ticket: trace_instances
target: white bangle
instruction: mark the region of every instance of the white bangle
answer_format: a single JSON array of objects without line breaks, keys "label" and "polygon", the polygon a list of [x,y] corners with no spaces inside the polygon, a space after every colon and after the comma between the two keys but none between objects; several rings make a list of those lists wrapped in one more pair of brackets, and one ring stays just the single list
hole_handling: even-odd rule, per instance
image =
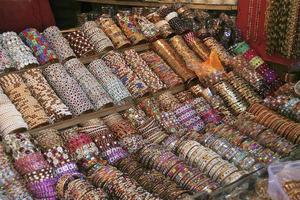
[{"label": "white bangle", "polygon": [[176,12],[172,12],[168,14],[165,18],[165,19],[168,23],[172,18],[177,17],[178,17],[178,14]]}]

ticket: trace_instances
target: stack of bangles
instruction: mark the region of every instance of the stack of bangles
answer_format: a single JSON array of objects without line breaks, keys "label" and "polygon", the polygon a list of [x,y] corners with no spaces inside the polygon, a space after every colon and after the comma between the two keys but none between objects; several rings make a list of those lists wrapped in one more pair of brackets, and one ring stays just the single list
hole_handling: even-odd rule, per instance
[{"label": "stack of bangles", "polygon": [[164,93],[158,97],[158,99],[162,107],[165,107],[165,110],[173,112],[178,119],[179,123],[189,130],[193,130],[198,132],[202,131],[204,127],[204,123],[197,113],[197,111],[189,104],[180,104],[178,100],[177,100],[175,96],[168,92]]},{"label": "stack of bangles", "polygon": [[25,131],[28,129],[28,125],[27,124],[22,117],[21,113],[19,112],[7,96],[3,93],[2,89],[0,89],[0,116],[2,120],[0,122],[0,129],[1,135],[6,135],[15,132],[20,131]]},{"label": "stack of bangles", "polygon": [[78,132],[77,134],[65,141],[65,145],[72,158],[77,161],[81,160],[82,159],[87,155],[89,154],[94,155],[98,155],[99,153],[98,149],[92,139],[89,135]]},{"label": "stack of bangles", "polygon": [[162,39],[161,39],[152,43],[151,46],[152,50],[153,50],[166,61],[173,70],[186,82],[193,80],[196,76],[196,75],[194,72],[187,68],[186,63],[182,60],[181,56],[177,54],[177,53],[169,44],[166,40]]},{"label": "stack of bangles", "polygon": [[178,200],[187,198],[188,200],[191,194],[187,191],[189,190],[182,189],[173,181],[169,179],[168,179],[161,173],[155,170],[149,170],[145,168],[138,162],[132,157],[127,157],[119,162],[117,165],[120,170],[127,174],[132,178],[136,180],[141,186],[149,191],[149,192],[157,194],[161,199],[178,199]]},{"label": "stack of bangles", "polygon": [[177,119],[173,113],[171,112],[161,111],[159,107],[160,106],[156,104],[157,102],[153,99],[147,98],[143,100],[143,101],[139,103],[138,108],[142,109],[148,116],[155,118],[156,122],[157,120],[161,126],[169,133],[177,133],[182,126],[179,123]]},{"label": "stack of bangles", "polygon": [[258,95],[251,87],[247,82],[240,77],[236,75],[232,72],[228,72],[230,73],[227,73],[227,80],[242,97],[249,103],[256,102],[260,102],[262,101]]},{"label": "stack of bangles", "polygon": [[144,189],[134,180],[130,178],[114,167],[109,165],[104,165],[97,162],[88,172],[88,179],[95,185],[102,188],[106,192],[110,194],[113,198],[122,199],[140,199],[159,200],[159,198],[155,197]]},{"label": "stack of bangles", "polygon": [[128,155],[127,151],[122,148],[119,143],[119,142],[115,136],[110,130],[108,127],[102,120],[98,119],[94,119],[80,124],[79,132],[89,135],[97,146],[99,150],[100,155],[111,164],[113,164],[124,158]]},{"label": "stack of bangles", "polygon": [[140,109],[132,107],[124,112],[123,115],[126,119],[128,119],[131,123],[139,132],[147,142],[154,143],[161,143],[167,136],[166,132],[160,127],[156,120],[152,117],[148,118],[144,112]]},{"label": "stack of bangles", "polygon": [[81,27],[81,31],[84,33],[90,44],[92,44],[94,48],[97,53],[104,53],[109,51],[113,49],[114,47],[111,41],[99,27],[98,29],[98,25],[93,21],[87,21],[89,22],[85,22]]},{"label": "stack of bangles", "polygon": [[268,66],[268,64],[263,61],[261,57],[258,56],[255,50],[250,48],[248,44],[245,42],[241,42],[236,45],[232,51],[236,54],[239,55],[241,54],[250,64],[252,68],[258,72],[264,79],[268,84],[271,84],[273,90],[276,90],[281,84],[280,80],[279,80],[278,76],[275,71]]},{"label": "stack of bangles", "polygon": [[279,159],[279,155],[271,150],[259,144],[259,143],[252,139],[248,136],[242,134],[231,126],[229,125],[219,125],[218,127],[212,128],[208,131],[219,136],[227,140],[231,143],[237,146],[253,155],[258,162],[265,164],[269,164]]},{"label": "stack of bangles", "polygon": [[264,105],[265,105],[273,110],[274,110],[285,116],[298,122],[300,122],[300,98],[291,96],[289,95],[279,95],[275,97],[269,96],[264,99]]},{"label": "stack of bangles", "polygon": [[13,165],[9,157],[5,154],[4,145],[3,143],[0,143],[0,187],[4,189],[6,199],[22,200],[24,199],[28,200],[32,200],[32,198],[28,192],[24,184],[22,179],[16,170],[15,170]]},{"label": "stack of bangles", "polygon": [[210,49],[203,43],[202,42],[200,39],[195,36],[193,32],[190,32],[183,35],[183,37],[188,46],[204,61],[206,61],[209,57],[210,53]]},{"label": "stack of bangles", "polygon": [[270,86],[269,86],[261,75],[253,69],[250,68],[252,67],[246,67],[250,65],[249,64],[245,58],[240,55],[239,55],[234,58],[236,58],[236,62],[238,62],[237,66],[234,68],[232,72],[236,75],[242,78],[249,83],[257,93],[264,97],[268,96],[270,94],[271,90]]},{"label": "stack of bangles", "polygon": [[116,24],[111,17],[100,17],[100,18],[96,20],[96,21],[104,32],[109,37],[116,48],[118,49],[122,47],[130,46],[131,43],[130,42],[123,33],[122,31]]},{"label": "stack of bangles", "polygon": [[9,74],[4,76],[0,78],[0,83],[4,91],[15,105],[16,107],[21,113],[26,122],[31,129],[34,128],[45,125],[49,123],[48,118],[45,112],[41,106],[38,102],[31,94],[29,90],[19,75],[15,73],[11,73]]},{"label": "stack of bangles", "polygon": [[73,161],[73,159],[69,156],[69,152],[65,149],[64,144],[62,139],[59,135],[58,131],[57,131],[53,129],[45,129],[47,130],[40,131],[38,136],[35,138],[38,144],[42,149],[44,155],[50,165],[54,168],[55,172],[55,176],[58,178],[65,174],[69,174],[77,171],[78,170],[77,166]]},{"label": "stack of bangles", "polygon": [[248,104],[245,100],[240,94],[240,93],[235,90],[228,82],[224,81],[223,81],[213,85],[213,89],[224,99],[226,103],[232,110],[235,114],[238,114],[247,110],[248,106]]},{"label": "stack of bangles", "polygon": [[136,18],[136,22],[138,26],[138,27],[146,38],[147,38],[148,41],[154,41],[159,38],[160,35],[159,30],[156,26],[145,17],[141,15],[135,15],[134,17]]},{"label": "stack of bangles", "polygon": [[47,81],[40,70],[38,69],[33,68],[33,69],[28,70],[22,74],[23,79],[33,96],[34,96],[44,109],[49,118],[50,118],[51,122],[55,122],[60,120],[63,119],[71,118],[72,114],[69,110],[69,109],[56,94]]},{"label": "stack of bangles", "polygon": [[76,173],[66,174],[59,178],[58,182],[56,186],[56,189],[58,193],[58,197],[61,199],[66,199],[91,200],[96,199],[103,200],[107,200],[108,198],[106,193],[99,188],[96,188],[86,180],[83,174],[78,173],[74,172]]},{"label": "stack of bangles", "polygon": [[71,32],[66,35],[66,39],[67,39],[76,56],[80,57],[92,55],[94,54],[94,50],[93,46],[89,43],[87,39],[84,35],[82,31],[78,30]]},{"label": "stack of bangles", "polygon": [[24,30],[19,34],[19,35],[25,44],[30,47],[36,57],[37,57],[38,61],[41,65],[45,64],[49,62],[54,62],[57,58],[55,52],[50,48],[50,44],[49,44],[44,36],[34,28],[28,28]]},{"label": "stack of bangles", "polygon": [[140,54],[140,55],[142,58],[147,64],[159,77],[168,87],[173,87],[179,84],[183,83],[182,79],[178,76],[164,60],[158,55],[153,51],[147,51]]},{"label": "stack of bangles", "polygon": [[6,146],[12,151],[12,155],[14,159],[14,164],[17,171],[25,178],[26,186],[28,190],[32,195],[36,199],[44,199],[55,200],[57,196],[56,193],[55,186],[57,181],[54,175],[53,169],[44,158],[42,153],[36,149],[34,145],[30,141],[28,133],[18,133],[13,135],[14,134],[7,135],[3,138]]},{"label": "stack of bangles", "polygon": [[179,143],[176,148],[178,153],[179,157],[184,159],[189,165],[196,167],[202,172],[208,176],[214,181],[222,185],[227,185],[234,182],[242,177],[246,172],[238,169],[238,168],[227,161],[222,159],[222,157],[210,149],[203,146],[199,142],[188,140],[186,140]]},{"label": "stack of bangles", "polygon": [[174,11],[170,9],[171,10],[169,10],[162,14],[161,12],[159,16],[164,17],[164,18],[170,25],[175,32],[179,35],[180,35],[190,30],[186,23],[180,18],[179,18],[178,14]]},{"label": "stack of bangles", "polygon": [[57,63],[56,64],[52,64],[48,66],[43,70],[43,74],[56,93],[60,98],[68,107],[74,116],[77,116],[83,113],[88,112],[89,112],[94,109],[94,107],[82,89],[79,84],[75,79],[71,77],[61,64]]},{"label": "stack of bangles", "polygon": [[139,77],[146,83],[151,91],[152,92],[156,92],[165,88],[165,86],[161,81],[157,75],[151,70],[147,64],[138,54],[135,50],[131,49],[129,50],[124,51],[124,57],[126,62],[130,67],[137,75]]},{"label": "stack of bangles", "polygon": [[109,95],[99,82],[97,80],[83,64],[76,57],[65,62],[64,66],[65,68],[72,77],[73,78],[77,81],[87,96],[93,105],[97,110],[103,107],[108,106],[112,104],[112,100]]},{"label": "stack of bangles", "polygon": [[1,40],[3,47],[14,62],[14,66],[19,70],[24,68],[28,66],[36,66],[39,64],[37,59],[34,57],[30,48],[26,46],[15,32],[7,32],[2,34]]},{"label": "stack of bangles", "polygon": [[131,43],[135,45],[142,42],[146,40],[146,39],[136,26],[134,21],[133,16],[129,15],[126,13],[117,13],[116,18],[118,24],[126,36],[131,42]]},{"label": "stack of bangles", "polygon": [[134,98],[140,97],[148,93],[149,91],[149,87],[128,67],[125,60],[124,60],[122,55],[116,52],[112,51],[107,54],[107,55],[103,57],[103,59],[106,63],[127,88],[128,90]]},{"label": "stack of bangles", "polygon": [[219,187],[219,184],[211,180],[198,170],[199,169],[189,167],[185,162],[178,158],[176,155],[169,151],[165,150],[160,146],[152,144],[153,145],[147,145],[142,148],[137,154],[139,162],[141,162],[145,167],[156,170],[164,174],[183,188],[195,192],[206,192],[210,193]]},{"label": "stack of bangles", "polygon": [[99,59],[92,61],[87,67],[89,70],[101,84],[105,90],[112,98],[114,102],[114,103],[119,104],[126,100],[128,100],[131,96],[129,92],[125,86],[123,84],[120,79],[117,78],[115,74],[113,74],[111,69],[107,66],[103,60]]},{"label": "stack of bangles", "polygon": [[255,121],[271,129],[277,134],[282,137],[283,137],[292,142],[295,144],[300,144],[300,126],[299,124],[280,115],[268,108],[261,104],[253,104],[248,108],[248,112],[252,113],[255,117]]},{"label": "stack of bangles", "polygon": [[202,97],[211,105],[213,109],[217,110],[225,119],[228,118],[232,118],[232,114],[226,106],[224,101],[220,96],[215,94],[213,95],[210,90],[209,88],[204,89],[203,87],[198,84],[199,85],[192,86],[190,89],[191,92],[197,97]]},{"label": "stack of bangles", "polygon": [[250,173],[257,170],[263,166],[262,164],[258,163],[257,162],[253,156],[248,153],[248,152],[243,150],[237,146],[232,144],[225,139],[218,136],[210,133],[208,131],[203,137],[201,143],[202,144],[206,147],[211,149],[217,153],[223,158],[231,163],[232,163],[240,169]]},{"label": "stack of bangles", "polygon": [[70,58],[75,57],[77,57],[76,56],[69,44],[67,40],[67,39],[64,38],[58,27],[54,26],[51,26],[44,30],[43,34],[46,38],[50,45],[50,46],[55,52],[60,62],[63,62]]},{"label": "stack of bangles", "polygon": [[153,12],[146,16],[146,17],[150,22],[154,23],[156,27],[159,31],[161,36],[164,38],[170,37],[170,36],[174,35],[174,30],[173,30],[168,22],[162,18],[160,16],[157,12]]},{"label": "stack of bangles", "polygon": [[113,132],[117,138],[118,138],[122,145],[126,147],[128,151],[132,153],[136,151],[142,147],[144,143],[143,141],[143,137],[139,134],[138,133],[136,129],[131,125],[129,121],[128,121],[119,114],[115,113],[107,116],[103,118],[104,121]]},{"label": "stack of bangles", "polygon": [[[175,36],[173,36],[169,41],[172,46],[181,57],[184,61],[188,69],[193,70],[191,71],[196,71],[199,67],[200,69],[203,61],[197,56],[195,52],[190,49],[182,37],[183,36],[177,35]],[[195,68],[196,70],[194,70]]]},{"label": "stack of bangles", "polygon": [[249,136],[260,144],[268,148],[269,148],[280,155],[284,156],[289,154],[293,149],[294,146],[292,142],[290,142],[286,139],[276,134],[273,130],[268,128],[263,125],[260,124],[255,121],[255,116],[250,114],[251,113],[243,113],[238,116],[238,117],[232,124],[235,128],[239,130],[242,134]]},{"label": "stack of bangles", "polygon": [[197,97],[199,98],[195,98],[188,102],[189,103],[193,106],[201,118],[204,122],[206,124],[212,123],[217,125],[218,124],[222,123],[222,117],[216,109],[212,108],[208,102],[202,97]]}]

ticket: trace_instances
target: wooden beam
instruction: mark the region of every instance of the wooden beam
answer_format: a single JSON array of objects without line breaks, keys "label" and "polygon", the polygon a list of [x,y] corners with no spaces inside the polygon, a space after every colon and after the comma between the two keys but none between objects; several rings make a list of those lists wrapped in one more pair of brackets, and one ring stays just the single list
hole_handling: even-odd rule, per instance
[{"label": "wooden beam", "polygon": [[[167,2],[159,1],[161,2],[142,1],[138,1],[118,0],[77,0],[78,2],[82,2],[97,3],[102,4],[119,5],[128,6],[147,7],[159,7],[163,5],[170,5],[178,2]],[[236,5],[216,4],[205,4],[197,3],[183,2],[179,2],[177,3],[185,4],[189,7],[193,9],[197,9],[214,10],[237,10],[237,6]]]}]

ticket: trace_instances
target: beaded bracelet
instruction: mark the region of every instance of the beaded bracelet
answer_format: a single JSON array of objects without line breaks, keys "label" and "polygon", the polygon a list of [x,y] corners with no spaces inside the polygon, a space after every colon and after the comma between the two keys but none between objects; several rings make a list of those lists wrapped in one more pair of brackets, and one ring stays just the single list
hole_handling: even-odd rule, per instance
[{"label": "beaded bracelet", "polygon": [[76,116],[82,114],[83,112],[87,112],[93,110],[93,106],[87,96],[82,89],[75,79],[72,78],[63,67],[61,64],[54,64],[47,66],[43,71],[43,73],[50,84],[61,99],[69,108],[72,113]]},{"label": "beaded bracelet", "polygon": [[164,60],[153,51],[147,51],[139,55],[142,57],[142,58],[147,64],[159,77],[168,87],[174,87],[174,86],[179,84],[182,83],[182,79],[176,74]]},{"label": "beaded bracelet", "polygon": [[117,13],[116,18],[118,22],[118,24],[121,28],[128,39],[135,45],[144,41],[145,41],[145,38],[140,32],[137,28],[133,18],[134,17],[126,13]]},{"label": "beaded bracelet", "polygon": [[30,69],[23,73],[22,76],[26,84],[34,97],[35,97],[45,110],[45,111],[50,118],[51,122],[55,122],[62,119],[71,118],[72,114],[69,110],[69,109],[55,93],[39,69]]},{"label": "beaded bracelet", "polygon": [[55,52],[61,62],[63,62],[69,58],[75,57],[76,56],[72,49],[71,48],[68,42],[63,36],[58,27],[54,26],[51,26],[44,30],[43,35],[45,36],[51,47]]},{"label": "beaded bracelet", "polygon": [[117,49],[123,47],[129,46],[130,44],[130,42],[123,33],[121,29],[116,25],[112,18],[106,17],[101,17],[95,21],[99,24],[101,28],[105,33],[112,41],[114,45]]},{"label": "beaded bracelet", "polygon": [[76,30],[76,31],[71,32],[66,35],[66,39],[68,40],[71,47],[76,55],[79,57],[91,55],[94,53],[94,50],[92,46],[88,41],[84,34],[80,30]]},{"label": "beaded bracelet", "polygon": [[19,35],[24,42],[29,46],[37,58],[39,63],[42,65],[48,62],[52,62],[56,60],[56,55],[52,49],[51,49],[49,44],[44,36],[35,29],[33,28],[28,28],[24,30],[23,30]]},{"label": "beaded bracelet", "polygon": [[141,58],[135,50],[131,49],[132,50],[127,50],[124,52],[125,58],[125,60],[127,63],[136,74],[147,84],[152,92],[156,92],[166,87],[165,86],[160,80],[159,77],[155,74],[153,72],[149,67],[145,61]]},{"label": "beaded bracelet", "polygon": [[127,66],[126,62],[121,54],[112,51],[102,58],[111,69],[114,74],[118,76],[118,77],[127,88],[130,93],[131,93],[133,97],[139,97],[144,95],[149,92],[149,89],[147,85]]},{"label": "beaded bracelet", "polygon": [[81,30],[86,36],[88,40],[93,46],[97,52],[101,54],[102,53],[107,52],[113,49],[114,47],[111,41],[105,34],[97,25],[96,22],[92,21],[87,21],[89,22],[85,22],[81,27]]},{"label": "beaded bracelet", "polygon": [[112,100],[108,94],[103,87],[99,83],[96,79],[80,61],[76,58],[69,60],[65,62],[64,66],[71,76],[78,81],[79,84],[84,91],[87,95],[87,96],[96,109],[100,109],[102,107],[112,103]]},{"label": "beaded bracelet", "polygon": [[90,70],[90,71],[97,79],[101,84],[106,91],[113,99],[115,103],[119,103],[124,100],[130,97],[131,96],[128,90],[127,89],[117,77],[112,73],[111,69],[107,66],[103,60],[97,59],[99,60],[95,60],[89,64],[87,68]]},{"label": "beaded bracelet", "polygon": [[34,66],[38,64],[38,63],[37,59],[33,56],[31,51],[30,48],[25,45],[15,32],[7,32],[2,34],[2,42],[3,48],[7,51],[9,56],[11,57],[15,64],[14,66],[19,70],[27,66],[32,65]]}]

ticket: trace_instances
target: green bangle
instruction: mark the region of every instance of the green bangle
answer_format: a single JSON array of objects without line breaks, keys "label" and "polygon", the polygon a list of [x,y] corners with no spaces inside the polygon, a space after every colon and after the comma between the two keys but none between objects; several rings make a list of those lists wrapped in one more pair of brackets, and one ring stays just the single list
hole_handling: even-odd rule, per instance
[{"label": "green bangle", "polygon": [[261,57],[257,56],[256,56],[249,61],[249,62],[251,66],[255,70],[263,64],[264,64],[264,62]]},{"label": "green bangle", "polygon": [[237,44],[237,45],[233,50],[233,52],[237,55],[243,54],[250,49],[249,45],[245,42],[241,42]]}]

